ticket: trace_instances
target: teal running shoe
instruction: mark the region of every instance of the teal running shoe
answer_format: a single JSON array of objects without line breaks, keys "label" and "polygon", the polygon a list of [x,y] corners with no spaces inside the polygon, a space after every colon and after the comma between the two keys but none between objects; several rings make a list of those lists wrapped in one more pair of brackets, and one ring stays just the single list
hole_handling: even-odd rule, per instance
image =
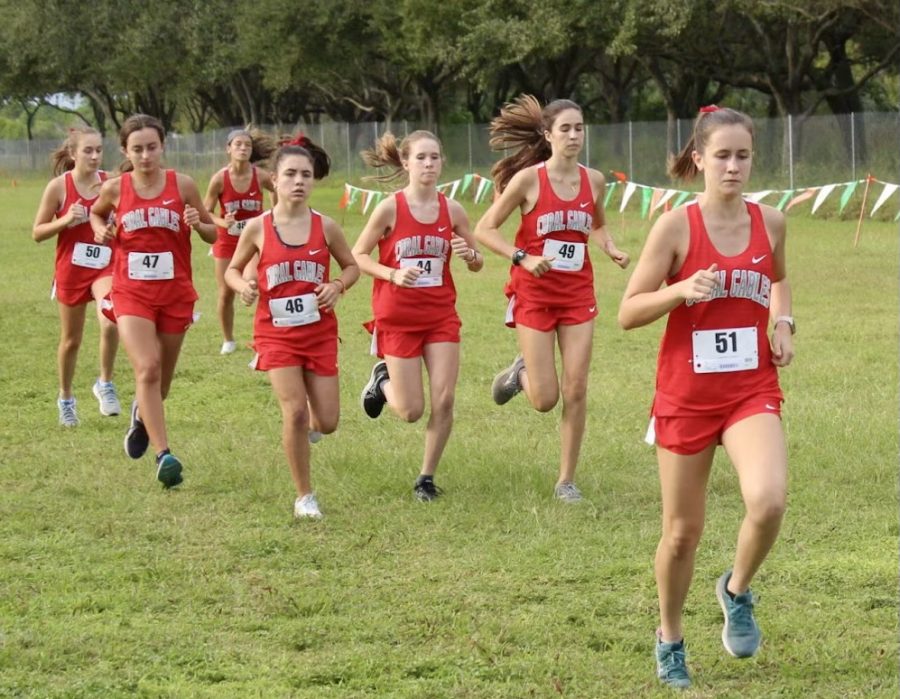
[{"label": "teal running shoe", "polygon": [[686,657],[684,640],[669,643],[661,641],[661,631],[657,629],[657,639],[655,651],[658,678],[667,686],[678,689],[685,689],[691,687],[691,680],[686,665]]},{"label": "teal running shoe", "polygon": [[727,585],[733,571],[728,570],[719,579],[716,586],[716,595],[723,612],[725,621],[722,633],[722,642],[727,652],[734,657],[739,658],[752,657],[757,651],[761,641],[761,632],[753,616],[754,600],[750,590],[738,595],[733,598],[727,593]]}]

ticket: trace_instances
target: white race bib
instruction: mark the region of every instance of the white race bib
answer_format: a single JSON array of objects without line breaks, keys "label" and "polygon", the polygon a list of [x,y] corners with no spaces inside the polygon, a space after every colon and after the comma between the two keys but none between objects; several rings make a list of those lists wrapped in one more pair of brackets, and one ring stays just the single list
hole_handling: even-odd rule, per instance
[{"label": "white race bib", "polygon": [[291,327],[305,325],[320,321],[320,315],[316,295],[312,293],[301,295],[269,299],[269,309],[272,316],[272,324],[277,327]]},{"label": "white race bib", "polygon": [[695,373],[713,373],[752,370],[758,367],[757,327],[752,327],[697,331],[693,332],[693,369]]},{"label": "white race bib", "polygon": [[233,236],[239,236],[244,229],[247,223],[247,219],[239,221],[236,221],[228,227],[227,231],[228,235]]},{"label": "white race bib", "polygon": [[130,252],[128,256],[128,278],[134,280],[169,280],[174,278],[174,260],[172,251],[154,253],[146,252]]},{"label": "white race bib", "polygon": [[413,287],[435,287],[443,285],[443,270],[444,262],[441,258],[433,257],[424,257],[420,258],[402,258],[400,261],[400,268],[417,267],[421,270],[421,273],[413,285]]},{"label": "white race bib", "polygon": [[585,255],[586,243],[574,242],[565,242],[553,239],[546,239],[543,247],[542,256],[546,258],[554,258],[551,264],[551,268],[555,270],[572,272],[579,271],[583,268]]},{"label": "white race bib", "polygon": [[71,260],[72,264],[77,266],[95,269],[102,269],[108,266],[111,258],[111,248],[103,245],[93,244],[79,242],[75,244]]}]

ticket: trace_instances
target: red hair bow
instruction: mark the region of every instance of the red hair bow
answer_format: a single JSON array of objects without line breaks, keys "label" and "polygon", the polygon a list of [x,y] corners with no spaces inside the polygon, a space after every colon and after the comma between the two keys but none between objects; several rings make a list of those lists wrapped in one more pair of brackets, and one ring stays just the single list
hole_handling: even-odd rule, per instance
[{"label": "red hair bow", "polygon": [[307,148],[311,143],[308,137],[307,137],[301,132],[292,138],[288,139],[283,139],[280,145],[287,146],[297,146]]},{"label": "red hair bow", "polygon": [[715,112],[721,108],[716,105],[710,105],[706,106],[700,107],[699,112],[701,114],[705,114]]}]

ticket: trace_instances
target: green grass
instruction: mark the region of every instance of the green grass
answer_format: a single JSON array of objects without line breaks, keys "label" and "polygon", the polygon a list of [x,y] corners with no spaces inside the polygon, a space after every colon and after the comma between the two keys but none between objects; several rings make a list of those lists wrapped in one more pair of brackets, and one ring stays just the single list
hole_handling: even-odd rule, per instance
[{"label": "green grass", "polygon": [[[249,350],[220,358],[211,259],[198,241],[194,263],[202,318],[188,335],[167,409],[171,441],[186,465],[185,486],[171,493],[159,489],[150,460],[128,461],[121,449],[126,417],[101,418],[89,390],[96,371],[96,323],[89,319],[75,384],[83,425],[67,432],[55,424],[57,309],[48,299],[53,244],[33,245],[29,231],[41,184],[0,187],[5,229],[0,241],[3,361],[0,370],[0,697],[661,697],[651,656],[657,608],[652,563],[660,524],[654,451],[643,444],[661,324],[625,334],[614,321],[627,274],[598,259],[600,303],[586,440],[577,478],[590,503],[563,507],[549,497],[557,468],[559,411],[537,415],[519,397],[501,410],[489,400],[489,379],[515,352],[514,334],[503,327],[505,265],[491,257],[482,275],[457,274],[464,338],[455,428],[437,478],[447,497],[428,507],[412,502],[411,487],[421,459],[423,424],[407,425],[389,415],[371,422],[356,403],[371,363],[363,321],[369,317],[369,281],[363,280],[340,304],[342,427],[313,448],[313,478],[326,518],[320,523],[292,522],[293,490],[279,441],[280,415],[264,375],[248,370]],[[765,642],[757,658],[736,662],[722,650],[714,581],[730,563],[742,510],[734,473],[720,454],[710,481],[708,517],[685,620],[695,697],[897,697],[898,246],[896,224],[865,221],[860,247],[851,247],[856,220],[826,220],[790,213],[789,261],[798,326],[796,363],[782,374],[791,474],[789,506],[781,538],[754,583]],[[649,223],[614,213],[610,225],[621,246],[637,256]],[[133,397],[132,373],[122,352],[117,381],[125,404]],[[340,190],[334,186],[313,195],[316,207],[335,214]],[[239,344],[249,339],[250,312],[238,310]],[[359,232],[363,217],[353,212],[343,220],[350,240]]]}]

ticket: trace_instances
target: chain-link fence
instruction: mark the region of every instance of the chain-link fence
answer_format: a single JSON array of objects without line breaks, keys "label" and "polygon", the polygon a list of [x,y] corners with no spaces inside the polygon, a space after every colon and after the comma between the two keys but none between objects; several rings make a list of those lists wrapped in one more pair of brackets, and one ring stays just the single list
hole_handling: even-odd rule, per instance
[{"label": "chain-link fence", "polygon": [[[753,187],[794,188],[859,179],[870,173],[884,180],[897,181],[900,171],[900,113],[860,113],[812,117],[756,120]],[[633,122],[587,126],[583,163],[604,171],[616,170],[626,173],[630,180],[658,187],[667,183],[665,165],[670,142],[678,150],[691,135],[692,121],[680,120],[671,131],[666,122]],[[387,124],[382,122],[309,124],[297,127],[327,150],[332,160],[333,177],[356,183],[368,172],[358,155],[388,129],[400,137],[421,126],[406,121]],[[438,131],[446,156],[445,177],[474,172],[486,175],[499,155],[491,152],[486,124],[460,124],[441,126]],[[230,128],[195,134],[169,133],[166,144],[167,165],[203,177],[226,163],[225,139]],[[49,174],[48,154],[58,146],[58,141],[0,140],[0,172],[11,177]],[[106,139],[105,167],[112,170],[121,158],[117,141]]]}]

